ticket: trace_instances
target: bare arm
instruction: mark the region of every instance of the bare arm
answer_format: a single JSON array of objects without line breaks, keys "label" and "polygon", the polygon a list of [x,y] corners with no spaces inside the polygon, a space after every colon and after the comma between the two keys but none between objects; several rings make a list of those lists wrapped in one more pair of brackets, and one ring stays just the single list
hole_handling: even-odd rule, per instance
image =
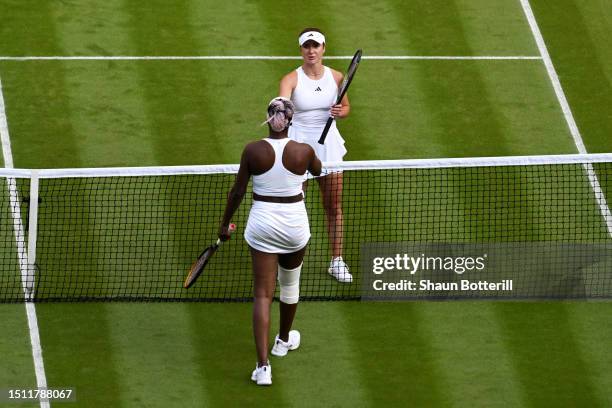
[{"label": "bare arm", "polygon": [[239,206],[246,192],[248,184],[251,174],[249,169],[248,160],[250,145],[247,145],[243,151],[240,164],[239,170],[234,184],[228,195],[227,203],[222,221],[219,230],[219,237],[224,241],[229,239],[229,235],[228,228],[232,217]]},{"label": "bare arm", "polygon": [[[348,94],[345,94],[342,99],[340,103],[332,106],[330,111],[331,115],[335,118],[344,118],[348,116],[350,112],[350,105],[348,97]],[[343,78],[343,74],[335,70],[331,70],[338,87],[341,85]]]},{"label": "bare arm", "polygon": [[284,97],[290,99],[293,91],[297,85],[297,71],[293,71],[283,77],[280,84],[279,96]]},{"label": "bare arm", "polygon": [[322,171],[322,164],[320,160],[316,155],[315,151],[312,147],[308,146],[310,150],[311,159],[310,162],[308,170],[312,175],[316,176],[320,176]]}]

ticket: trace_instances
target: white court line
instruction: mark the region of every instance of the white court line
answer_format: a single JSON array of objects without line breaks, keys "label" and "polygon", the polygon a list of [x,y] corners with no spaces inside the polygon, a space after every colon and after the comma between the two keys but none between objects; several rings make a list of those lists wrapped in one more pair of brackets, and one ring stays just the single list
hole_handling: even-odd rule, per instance
[{"label": "white court line", "polygon": [[[564,92],[548,51],[542,35],[528,0],[520,0],[525,14],[547,71],[571,134],[579,153],[584,154],[588,153]],[[602,216],[606,224],[609,235],[612,236],[612,213],[609,207],[592,164],[583,164],[586,171]]]},{"label": "white court line", "polygon": [[[301,60],[302,56],[222,56],[217,56],[0,56],[0,61],[83,61],[98,60],[102,61],[109,60],[216,60]],[[541,60],[542,56],[415,56],[407,55],[403,56],[399,55],[393,56],[370,56],[366,55],[361,58],[364,60]],[[326,56],[325,59],[330,60],[351,60],[354,56]]]},{"label": "white court line", "polygon": [[[31,289],[34,277],[29,274],[29,264],[26,253],[25,233],[21,217],[21,207],[15,179],[8,177],[7,182],[9,192],[11,212],[20,269],[23,289],[26,300],[25,305],[28,324],[37,385],[38,388],[47,388],[47,383],[42,354],[42,350],[36,313],[35,304],[27,301],[31,295]],[[0,77],[0,136],[2,143],[2,147],[4,162],[6,168],[13,168],[13,160],[8,129],[8,125],[2,89],[2,82]],[[41,408],[46,408],[50,407],[49,401],[41,398],[40,403]]]}]

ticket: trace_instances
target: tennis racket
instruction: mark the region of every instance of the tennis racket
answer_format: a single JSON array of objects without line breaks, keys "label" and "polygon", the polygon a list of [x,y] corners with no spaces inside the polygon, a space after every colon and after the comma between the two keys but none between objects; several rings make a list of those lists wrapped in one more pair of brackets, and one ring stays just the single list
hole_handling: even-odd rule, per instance
[{"label": "tennis racket", "polygon": [[[358,49],[353,58],[350,64],[346,74],[340,86],[336,104],[339,104],[346,93],[351,83],[354,76],[359,65],[362,54],[362,50]],[[318,141],[319,144],[324,144],[327,134],[334,120],[334,117],[329,117],[327,121],[323,131]]]},{"label": "tennis racket", "polygon": [[[219,237],[214,245],[209,246],[201,253],[197,259],[192,265],[186,278],[183,285],[185,289],[190,288],[195,282],[201,274],[207,264],[211,258],[217,250],[222,242]],[[229,233],[231,234],[236,228],[236,224],[229,224]]]}]

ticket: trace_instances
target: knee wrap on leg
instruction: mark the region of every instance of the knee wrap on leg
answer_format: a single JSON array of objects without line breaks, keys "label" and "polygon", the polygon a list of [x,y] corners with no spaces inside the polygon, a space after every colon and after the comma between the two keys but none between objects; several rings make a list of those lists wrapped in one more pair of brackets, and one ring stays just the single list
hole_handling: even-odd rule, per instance
[{"label": "knee wrap on leg", "polygon": [[299,298],[299,283],[302,264],[294,269],[286,269],[279,265],[278,268],[278,279],[280,286],[280,299],[283,303],[290,304],[294,304],[298,302]]}]

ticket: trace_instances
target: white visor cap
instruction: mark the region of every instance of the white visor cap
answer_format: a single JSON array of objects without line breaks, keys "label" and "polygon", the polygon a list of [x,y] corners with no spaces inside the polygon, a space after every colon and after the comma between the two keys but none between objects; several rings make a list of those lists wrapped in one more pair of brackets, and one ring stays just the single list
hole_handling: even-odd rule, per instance
[{"label": "white visor cap", "polygon": [[299,45],[301,46],[306,42],[310,40],[312,40],[318,43],[318,44],[322,44],[325,43],[325,37],[322,33],[315,31],[310,31],[303,33],[299,38]]}]

